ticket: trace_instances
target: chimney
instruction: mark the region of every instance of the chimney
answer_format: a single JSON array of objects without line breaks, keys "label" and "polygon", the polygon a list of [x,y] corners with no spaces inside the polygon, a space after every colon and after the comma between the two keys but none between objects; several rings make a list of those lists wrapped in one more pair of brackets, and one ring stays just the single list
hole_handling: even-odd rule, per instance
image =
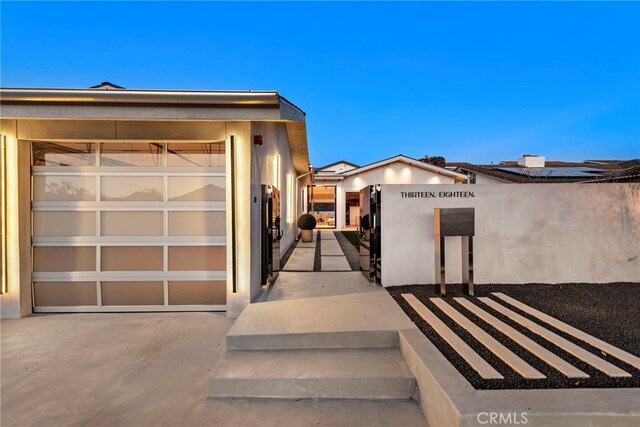
[{"label": "chimney", "polygon": [[545,157],[536,155],[529,154],[525,154],[520,158],[518,160],[518,165],[527,168],[545,168]]}]

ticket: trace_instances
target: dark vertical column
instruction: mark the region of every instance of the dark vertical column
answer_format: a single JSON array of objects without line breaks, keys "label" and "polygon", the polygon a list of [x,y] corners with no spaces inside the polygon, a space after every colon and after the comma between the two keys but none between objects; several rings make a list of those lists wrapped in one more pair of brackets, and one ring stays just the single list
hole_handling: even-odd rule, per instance
[{"label": "dark vertical column", "polygon": [[473,262],[473,241],[474,237],[469,235],[468,240],[468,246],[467,244],[468,252],[468,283],[467,287],[466,292],[469,296],[474,296],[474,280],[473,267],[474,269]]},{"label": "dark vertical column", "polygon": [[472,248],[473,242],[473,236],[462,236],[461,246],[462,252],[462,279],[464,286],[464,293],[470,296],[474,296],[473,277],[473,252]]},{"label": "dark vertical column", "polygon": [[440,252],[439,261],[439,265],[436,271],[440,272],[440,296],[446,296],[446,286],[445,263],[445,236],[439,235],[436,241],[439,248],[439,254]]}]

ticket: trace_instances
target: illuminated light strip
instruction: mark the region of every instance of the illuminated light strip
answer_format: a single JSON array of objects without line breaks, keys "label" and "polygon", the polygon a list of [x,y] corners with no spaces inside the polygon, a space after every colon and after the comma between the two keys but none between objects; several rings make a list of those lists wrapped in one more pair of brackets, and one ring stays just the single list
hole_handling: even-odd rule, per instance
[{"label": "illuminated light strip", "polygon": [[7,290],[7,216],[7,190],[6,167],[6,136],[0,134],[0,189],[2,190],[0,196],[0,230],[1,234],[0,251],[0,266],[1,270],[0,279],[0,294],[5,294]]},{"label": "illuminated light strip", "polygon": [[519,309],[558,329],[563,331],[620,360],[640,370],[640,358],[608,343],[590,335],[561,321],[531,307],[502,293],[492,293],[497,297]]},{"label": "illuminated light strip", "polygon": [[479,355],[425,306],[412,294],[402,294],[403,297],[418,314],[423,319],[480,375],[484,379],[503,379],[504,377]]},{"label": "illuminated light strip", "polygon": [[487,297],[480,297],[479,300],[507,317],[538,335],[544,338],[553,344],[588,364],[612,377],[631,377],[631,374],[600,358],[588,351],[554,333],[526,318],[518,314]]},{"label": "illuminated light strip", "polygon": [[237,212],[236,199],[236,182],[235,135],[230,135],[230,166],[231,188],[231,262],[232,266],[231,269],[232,291],[234,294],[238,292],[237,285],[237,266],[236,251],[237,242],[236,232],[237,234],[236,225],[236,216]]},{"label": "illuminated light strip", "polygon": [[454,298],[454,300],[484,321],[513,340],[519,345],[527,350],[569,378],[589,378],[589,375],[583,372],[529,338],[510,326],[506,324],[465,298]]},{"label": "illuminated light strip", "polygon": [[431,301],[448,316],[471,334],[476,339],[489,350],[522,376],[528,379],[543,379],[547,377],[538,371],[479,327],[473,323],[454,308],[440,298],[430,298]]}]

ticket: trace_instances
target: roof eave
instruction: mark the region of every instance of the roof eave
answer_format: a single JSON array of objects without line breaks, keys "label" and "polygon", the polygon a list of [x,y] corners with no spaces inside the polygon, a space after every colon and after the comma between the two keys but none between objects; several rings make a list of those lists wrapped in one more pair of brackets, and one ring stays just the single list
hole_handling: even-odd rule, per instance
[{"label": "roof eave", "polygon": [[160,104],[223,105],[280,105],[280,97],[276,91],[201,91],[187,90],[183,91],[171,90],[127,90],[76,89],[0,88],[0,102],[5,103],[35,103],[39,104],[48,103],[70,104],[79,103],[93,103],[97,104],[104,103]]}]

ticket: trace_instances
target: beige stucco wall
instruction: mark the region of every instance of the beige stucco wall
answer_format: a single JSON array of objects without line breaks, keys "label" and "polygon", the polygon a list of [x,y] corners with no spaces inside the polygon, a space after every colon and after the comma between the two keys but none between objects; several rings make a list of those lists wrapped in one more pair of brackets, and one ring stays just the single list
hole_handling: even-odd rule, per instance
[{"label": "beige stucco wall", "polygon": [[[436,191],[473,191],[475,198],[401,198],[401,192],[422,191],[433,191],[434,187],[411,185],[386,185],[382,187],[382,279],[385,286],[435,283],[433,223],[433,208],[476,207],[476,236],[474,240],[474,274],[476,283],[542,283],[639,281],[640,277],[640,184],[528,184],[499,186],[493,185],[445,185],[436,187]],[[449,238],[447,242],[447,283],[460,282],[461,251],[458,238]]]},{"label": "beige stucco wall", "polygon": [[367,185],[386,184],[454,184],[453,178],[435,173],[427,170],[412,166],[403,162],[399,161],[386,165],[360,173],[346,177],[341,181],[324,180],[319,176],[316,177],[316,185],[337,185],[336,196],[337,200],[336,211],[336,227],[341,228],[345,227],[346,221],[346,197],[345,192],[358,192]]},{"label": "beige stucco wall", "polygon": [[287,251],[295,239],[297,230],[296,221],[296,210],[297,202],[296,179],[297,175],[293,165],[285,123],[263,122],[253,122],[251,126],[251,138],[255,135],[262,135],[264,143],[261,147],[251,143],[251,188],[250,192],[251,208],[251,266],[250,297],[254,297],[260,289],[261,283],[261,250],[260,246],[261,230],[261,185],[272,185],[280,190],[281,200],[280,199],[281,226],[284,235],[280,241],[280,257]]},{"label": "beige stucco wall", "polygon": [[4,295],[0,295],[0,318],[16,318],[26,316],[32,313],[31,294],[31,249],[30,232],[31,228],[30,201],[30,144],[19,143],[18,136],[19,127],[16,120],[0,120],[0,133],[7,138],[7,187],[1,190],[7,194],[7,285],[7,291]]},{"label": "beige stucco wall", "polygon": [[[233,135],[235,143],[235,182],[236,197],[235,230],[232,226],[232,209],[228,208],[226,217],[227,229],[227,316],[236,317],[250,300],[251,284],[252,241],[251,226],[252,205],[251,200],[251,122],[226,122],[226,133],[227,147],[230,148],[229,141]],[[229,148],[226,153],[227,159],[226,180],[228,189],[232,189],[231,166],[231,152]],[[236,268],[233,272],[232,234],[236,239]],[[231,191],[226,191],[226,202],[228,207],[232,206],[231,197]],[[235,274],[236,292],[233,292],[233,274]]]}]

